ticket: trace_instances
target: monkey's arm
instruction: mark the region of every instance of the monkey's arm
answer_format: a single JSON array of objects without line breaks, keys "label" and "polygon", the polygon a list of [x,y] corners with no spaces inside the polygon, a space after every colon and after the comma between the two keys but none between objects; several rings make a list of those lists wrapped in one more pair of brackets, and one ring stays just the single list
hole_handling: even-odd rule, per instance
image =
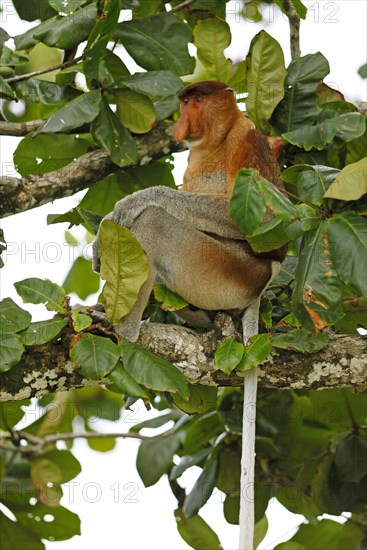
[{"label": "monkey's arm", "polygon": [[228,216],[229,200],[227,196],[210,195],[195,193],[183,192],[163,186],[158,186],[136,192],[116,203],[114,211],[108,217],[120,225],[129,228],[146,208],[154,206],[160,208],[192,228],[217,235],[221,237],[239,240],[245,240],[244,235],[236,224]]}]

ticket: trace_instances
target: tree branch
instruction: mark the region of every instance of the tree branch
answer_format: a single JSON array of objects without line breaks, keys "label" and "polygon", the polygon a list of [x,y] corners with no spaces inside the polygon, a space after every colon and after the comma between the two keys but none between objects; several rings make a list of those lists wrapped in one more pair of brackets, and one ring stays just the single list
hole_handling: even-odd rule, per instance
[{"label": "tree branch", "polygon": [[[85,154],[66,166],[54,171],[45,174],[28,176],[20,179],[6,176],[0,178],[0,217],[4,217],[35,208],[59,198],[70,196],[81,190],[85,189],[112,173],[132,167],[134,165],[128,165],[122,168],[119,167],[112,162],[107,151],[99,149]],[[143,165],[176,151],[183,150],[182,146],[178,145],[172,137],[172,124],[160,123],[148,133],[136,138],[138,153],[138,164]]]},{"label": "tree branch", "polygon": [[195,2],[197,0],[186,0],[171,9],[171,13],[176,13],[186,8]]},{"label": "tree branch", "polygon": [[33,132],[40,126],[44,124],[44,120],[35,120],[31,121],[25,122],[18,123],[20,122],[14,122],[0,121],[0,135],[10,136],[21,137],[25,136]]},{"label": "tree branch", "polygon": [[[300,353],[295,351],[275,349],[266,363],[259,368],[259,386],[283,389],[323,389],[341,387],[367,387],[366,365],[367,361],[367,338],[356,335],[334,335],[326,349],[313,353]],[[214,353],[216,348],[223,339],[238,336],[229,317],[225,314],[218,314],[214,330],[200,335],[190,329],[178,326],[154,323],[142,325],[138,343],[145,348],[176,365],[186,376],[190,382],[204,385],[243,386],[243,373],[234,371],[229,376],[216,368],[214,362]],[[65,329],[61,338],[44,345],[27,348],[20,363],[11,370],[0,374],[0,401],[17,400],[41,396],[48,393],[101,384],[108,384],[108,380],[94,381],[84,379],[73,367],[69,358],[69,340],[71,336],[69,329]]]},{"label": "tree branch", "polygon": [[[43,437],[39,437],[24,431],[15,431],[10,434],[0,438],[0,448],[14,452],[18,452],[24,454],[35,453],[39,453],[46,447],[60,441],[72,441],[76,439],[87,439],[128,438],[141,440],[148,439],[147,437],[134,432],[126,433],[99,433],[95,432],[75,433],[61,433],[46,435]],[[26,441],[27,445],[20,445],[21,440]]]},{"label": "tree branch", "polygon": [[291,1],[289,0],[282,0],[282,4],[289,20],[290,28],[290,42],[291,54],[292,60],[300,57],[301,54],[300,49],[300,18],[297,13]]},{"label": "tree branch", "polygon": [[51,72],[56,70],[65,68],[76,64],[84,59],[84,55],[79,57],[54,66],[42,69],[25,74],[20,75],[12,77],[4,80],[8,84],[21,81],[40,75]]}]

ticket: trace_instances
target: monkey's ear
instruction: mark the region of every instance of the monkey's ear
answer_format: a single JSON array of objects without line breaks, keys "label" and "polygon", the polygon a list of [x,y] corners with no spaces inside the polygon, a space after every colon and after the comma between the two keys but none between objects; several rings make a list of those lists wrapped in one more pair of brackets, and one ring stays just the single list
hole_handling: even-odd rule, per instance
[{"label": "monkey's ear", "polygon": [[235,93],[233,89],[229,87],[228,86],[225,90],[225,91],[229,91]]}]

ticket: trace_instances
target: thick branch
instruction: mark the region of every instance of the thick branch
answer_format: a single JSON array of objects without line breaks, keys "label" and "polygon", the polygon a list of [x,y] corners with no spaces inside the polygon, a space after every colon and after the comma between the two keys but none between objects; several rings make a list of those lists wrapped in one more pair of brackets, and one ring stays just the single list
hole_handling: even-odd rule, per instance
[{"label": "thick branch", "polygon": [[[367,339],[361,336],[347,335],[334,335],[327,348],[315,353],[302,353],[285,350],[274,350],[269,360],[259,368],[259,386],[283,389],[317,389],[341,387],[367,387],[366,369],[367,361]],[[206,385],[241,386],[243,382],[243,374],[235,372],[228,375],[216,369],[213,358],[215,349],[223,338],[236,336],[230,322],[224,316],[213,331],[200,335],[189,329],[178,326],[152,323],[142,326],[139,343],[146,348],[173,363],[183,371],[190,382]],[[99,382],[87,380],[75,371],[69,360],[68,345],[70,334],[66,331],[62,338],[45,345],[28,348],[22,358],[22,362],[8,372],[0,374],[0,400],[18,400],[54,392],[98,384]]]},{"label": "thick branch", "polygon": [[[109,174],[132,167],[131,165],[120,168],[112,162],[107,151],[99,149],[85,154],[63,168],[41,175],[35,175],[19,179],[7,176],[0,178],[0,217],[4,217],[28,210],[57,199],[72,195],[79,191],[84,189],[101,180]],[[174,140],[172,136],[172,125],[165,123],[161,123],[148,133],[136,138],[138,153],[138,164],[143,165],[163,156],[182,149]]]},{"label": "thick branch", "polygon": [[301,54],[300,49],[300,19],[295,8],[290,0],[282,0],[283,6],[289,20],[290,30],[290,42],[291,54],[292,60],[300,57]]},{"label": "thick branch", "polygon": [[44,120],[32,120],[34,121],[22,122],[16,122],[0,121],[0,135],[10,136],[21,137],[25,136],[33,132],[40,126],[44,124]]}]

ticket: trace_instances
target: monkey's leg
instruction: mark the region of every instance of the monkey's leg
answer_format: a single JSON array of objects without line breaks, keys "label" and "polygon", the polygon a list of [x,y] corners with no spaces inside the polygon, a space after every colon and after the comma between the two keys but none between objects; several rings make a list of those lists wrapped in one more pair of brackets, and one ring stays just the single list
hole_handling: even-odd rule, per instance
[{"label": "monkey's leg", "polygon": [[[245,372],[244,383],[244,393],[242,437],[241,478],[240,509],[239,522],[240,526],[239,545],[239,550],[253,550],[254,527],[255,517],[254,513],[255,447],[255,433],[257,382],[257,371],[256,367]],[[244,344],[248,346],[250,337],[258,333],[260,298],[259,296],[245,311],[242,318]]]}]

